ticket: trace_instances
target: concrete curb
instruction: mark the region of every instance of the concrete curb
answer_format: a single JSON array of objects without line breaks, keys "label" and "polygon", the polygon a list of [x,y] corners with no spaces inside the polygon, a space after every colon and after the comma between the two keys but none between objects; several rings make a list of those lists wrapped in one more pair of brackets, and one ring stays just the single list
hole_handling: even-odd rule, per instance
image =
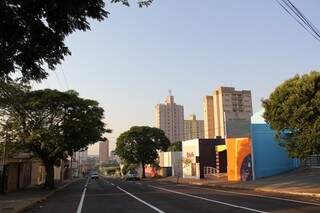
[{"label": "concrete curb", "polygon": [[320,198],[320,193],[316,193],[298,192],[287,191],[272,189],[268,189],[262,188],[256,187],[258,188],[247,187],[243,187],[228,185],[210,184],[195,182],[189,182],[185,183],[177,183],[180,184],[187,184],[201,186],[207,186],[218,189],[226,189],[241,190],[245,190],[259,192],[264,192],[275,193],[285,195],[289,195],[302,196],[307,197]]},{"label": "concrete curb", "polygon": [[79,178],[77,179],[75,179],[57,188],[50,192],[46,195],[40,198],[35,198],[35,200],[31,202],[27,205],[17,209],[12,212],[14,213],[21,213],[25,212],[25,211],[30,209],[37,204],[45,201],[57,192],[67,187],[73,183],[78,182],[76,181],[82,180]]}]

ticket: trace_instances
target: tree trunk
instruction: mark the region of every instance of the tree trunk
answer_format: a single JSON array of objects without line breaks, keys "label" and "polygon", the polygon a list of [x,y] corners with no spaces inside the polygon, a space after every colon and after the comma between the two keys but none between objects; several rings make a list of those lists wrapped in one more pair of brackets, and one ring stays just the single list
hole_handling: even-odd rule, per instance
[{"label": "tree trunk", "polygon": [[145,173],[145,164],[144,163],[140,163],[142,164],[142,178],[146,178]]},{"label": "tree trunk", "polygon": [[46,172],[45,185],[45,187],[50,189],[54,189],[55,185],[54,187],[54,164],[52,163],[44,163]]}]

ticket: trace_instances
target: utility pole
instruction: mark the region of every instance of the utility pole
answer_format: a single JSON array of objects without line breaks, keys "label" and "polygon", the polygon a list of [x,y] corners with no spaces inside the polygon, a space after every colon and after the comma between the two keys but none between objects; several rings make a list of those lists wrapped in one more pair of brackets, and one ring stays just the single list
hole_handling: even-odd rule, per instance
[{"label": "utility pole", "polygon": [[3,146],[2,161],[2,165],[0,167],[0,173],[1,177],[0,178],[1,180],[0,185],[1,183],[0,188],[0,192],[6,193],[5,192],[6,190],[5,183],[6,180],[5,175],[6,177],[5,172],[6,154],[7,156],[6,151],[6,147],[8,138],[7,137],[7,133],[5,136],[5,140],[3,142]]}]

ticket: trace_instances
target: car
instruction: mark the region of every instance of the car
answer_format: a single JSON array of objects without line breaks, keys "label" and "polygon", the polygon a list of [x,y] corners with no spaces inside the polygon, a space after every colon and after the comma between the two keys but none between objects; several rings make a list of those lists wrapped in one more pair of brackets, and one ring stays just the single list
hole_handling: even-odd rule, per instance
[{"label": "car", "polygon": [[139,175],[138,177],[138,172],[136,171],[130,171],[126,174],[125,179],[128,180],[140,180]]},{"label": "car", "polygon": [[96,172],[92,172],[90,176],[92,180],[93,179],[99,179],[99,174]]}]

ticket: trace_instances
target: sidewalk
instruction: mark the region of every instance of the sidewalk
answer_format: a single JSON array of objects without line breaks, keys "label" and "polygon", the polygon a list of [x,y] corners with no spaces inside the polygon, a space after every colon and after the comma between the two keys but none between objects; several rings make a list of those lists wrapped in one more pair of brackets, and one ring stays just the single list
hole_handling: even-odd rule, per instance
[{"label": "sidewalk", "polygon": [[15,213],[22,212],[27,209],[31,207],[37,203],[44,201],[56,192],[66,187],[70,184],[79,180],[80,179],[72,179],[74,180],[69,180],[65,181],[61,184],[58,184],[56,189],[52,190],[44,189],[42,189],[38,187],[34,187],[18,191],[5,194],[0,194],[0,213]]},{"label": "sidewalk", "polygon": [[[186,179],[180,178],[179,183],[198,185],[202,185],[214,187],[218,188],[235,189],[249,190],[253,191],[268,192],[284,194],[288,195],[309,196],[313,197],[320,198],[320,169],[299,169],[294,171],[276,176],[260,179],[255,181],[241,182],[228,182],[226,177],[221,178],[209,179]],[[158,180],[161,181],[167,181],[176,182],[178,178],[174,177],[169,177]]]}]

